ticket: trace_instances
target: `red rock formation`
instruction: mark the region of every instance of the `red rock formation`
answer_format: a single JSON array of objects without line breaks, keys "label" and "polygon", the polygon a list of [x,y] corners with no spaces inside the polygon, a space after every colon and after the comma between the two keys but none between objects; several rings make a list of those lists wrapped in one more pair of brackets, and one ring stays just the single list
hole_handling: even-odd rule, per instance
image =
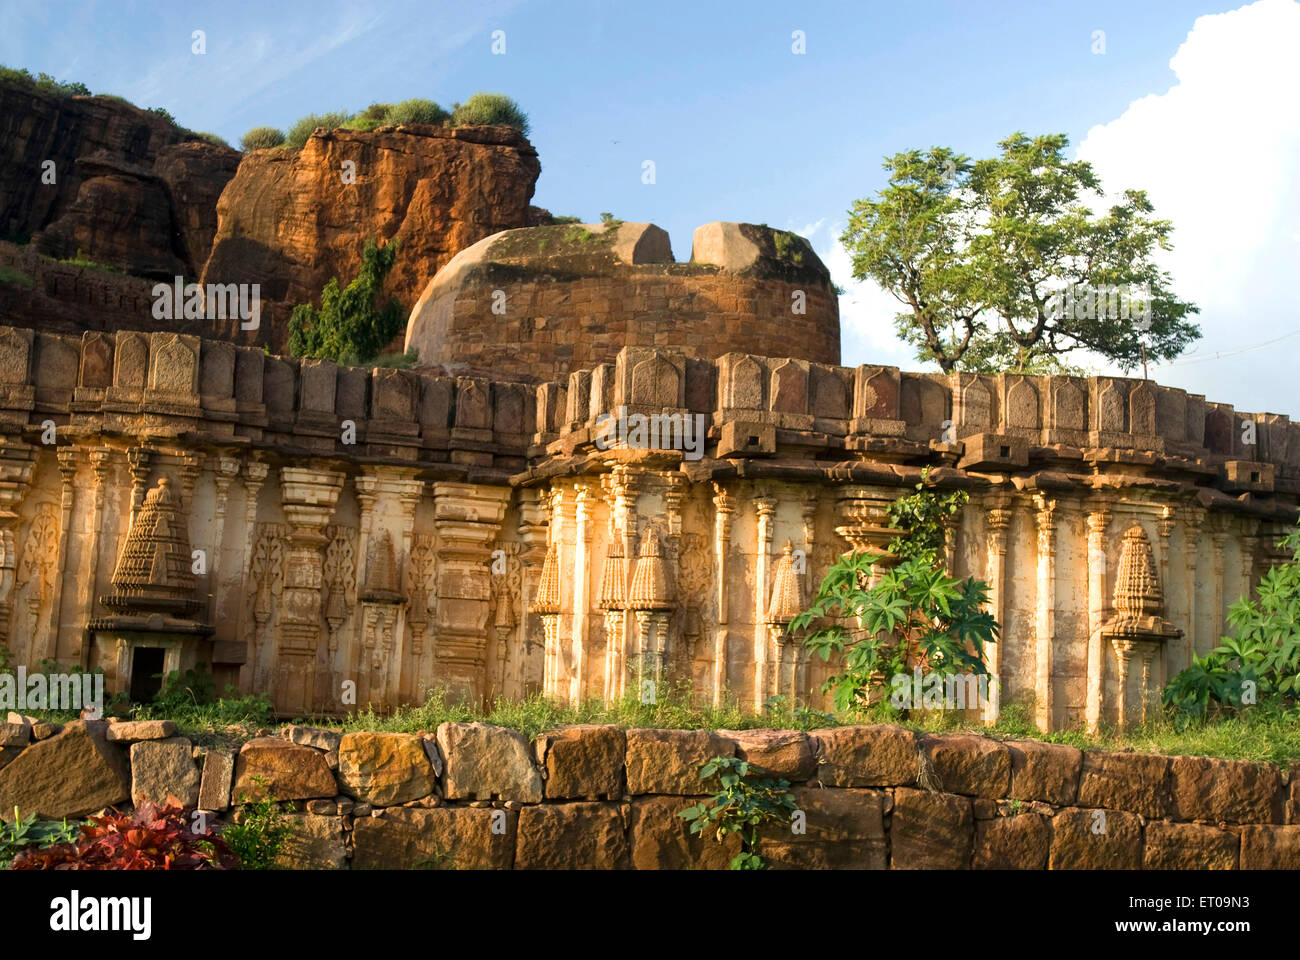
[{"label": "red rock formation", "polygon": [[[242,333],[235,322],[213,334],[235,339],[246,338],[282,350],[287,340],[287,321],[295,304],[318,301],[322,287],[333,277],[346,284],[357,274],[366,240],[401,241],[401,251],[385,286],[409,310],[433,274],[461,250],[495,232],[534,223],[540,216],[529,204],[540,168],[536,151],[521,134],[507,127],[444,128],[414,125],[368,131],[318,131],[298,153],[277,149],[248,153],[218,202],[218,232],[202,276],[205,283],[260,283],[262,328]],[[343,182],[346,161],[355,163],[355,183]]]},{"label": "red rock formation", "polygon": [[[74,257],[79,249],[90,260],[139,274],[162,275],[182,270],[193,277],[201,267],[215,227],[214,201],[233,174],[240,153],[229,148],[187,140],[188,134],[162,117],[109,97],[61,96],[15,83],[0,82],[0,237],[21,241],[34,238],[36,250],[58,257]],[[47,161],[52,161],[55,183],[42,183]]]}]

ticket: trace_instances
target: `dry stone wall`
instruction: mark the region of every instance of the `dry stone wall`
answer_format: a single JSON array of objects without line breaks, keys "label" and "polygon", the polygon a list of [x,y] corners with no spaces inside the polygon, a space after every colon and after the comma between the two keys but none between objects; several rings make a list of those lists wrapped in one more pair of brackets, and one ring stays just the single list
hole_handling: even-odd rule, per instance
[{"label": "dry stone wall", "polygon": [[[1218,641],[1229,603],[1250,590],[1295,515],[1300,481],[1300,427],[1283,415],[1247,413],[1145,381],[1108,378],[934,376],[729,353],[713,362],[670,349],[623,348],[614,361],[542,385],[292,360],[219,341],[172,333],[88,332],[77,338],[0,326],[0,641],[29,669],[45,660],[103,668],[109,693],[128,690],[151,673],[210,663],[219,685],[267,694],[285,716],[418,702],[436,685],[475,699],[540,692],[563,700],[630,695],[643,682],[688,684],[701,701],[759,706],[776,694],[819,706],[828,665],[812,661],[784,627],[837,556],[849,550],[883,551],[888,503],[917,483],[924,466],[941,487],[967,489],[972,503],[955,524],[948,559],[955,573],[983,578],[1004,636],[989,655],[994,684],[977,710],[991,722],[1006,702],[1025,701],[1042,729],[1134,720],[1151,710],[1164,680]],[[604,413],[702,418],[696,451],[606,442]]]},{"label": "dry stone wall", "polygon": [[305,869],[724,869],[738,850],[738,838],[692,837],[679,812],[707,795],[698,766],[716,756],[738,757],[789,782],[801,816],[791,823],[765,826],[758,852],[776,869],[1294,869],[1300,866],[1300,766],[1088,750],[1031,740],[1001,741],[965,734],[919,735],[897,726],[855,726],[813,730],[681,731],[582,725],[550,731],[531,741],[513,730],[479,723],[445,723],[430,734],[349,732],[290,726],[225,749],[194,747],[169,721],[81,722],[36,730],[12,713],[0,759],[0,809],[57,818],[170,797],[207,811],[211,824],[239,818],[241,804],[269,794],[290,804],[294,836],[280,859],[283,866]]}]

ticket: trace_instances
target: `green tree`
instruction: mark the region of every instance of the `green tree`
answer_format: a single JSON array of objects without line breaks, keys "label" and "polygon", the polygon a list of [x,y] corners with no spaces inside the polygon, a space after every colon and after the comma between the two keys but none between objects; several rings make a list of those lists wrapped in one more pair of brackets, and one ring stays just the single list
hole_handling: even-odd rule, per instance
[{"label": "green tree", "polygon": [[[986,608],[989,587],[973,578],[962,580],[949,576],[943,565],[944,519],[955,516],[969,499],[963,491],[939,494],[929,488],[928,472],[911,495],[898,498],[889,510],[890,525],[902,531],[890,544],[884,556],[858,552],[841,557],[828,571],[809,607],[789,624],[792,635],[809,630],[815,622],[824,618],[835,621],[812,631],[802,642],[827,662],[833,652],[841,657],[841,671],[827,679],[822,690],[832,692],[837,711],[868,701],[871,693],[889,684],[894,676],[914,671],[985,674],[984,647],[998,638],[1000,627]],[[880,574],[874,587],[869,582],[873,567],[887,558],[898,563]]]},{"label": "green tree", "polygon": [[316,309],[310,303],[297,306],[292,313],[289,325],[289,349],[294,356],[324,358],[343,364],[364,364],[374,359],[401,330],[404,318],[402,309],[395,297],[390,297],[382,305],[378,305],[384,280],[394,264],[399,242],[395,240],[381,247],[371,240],[364,248],[361,268],[357,277],[341,290],[337,279],[331,279],[322,291],[320,308]]},{"label": "green tree", "polygon": [[[1128,371],[1147,359],[1172,359],[1201,335],[1189,318],[1199,308],[1174,296],[1169,275],[1155,264],[1156,251],[1171,249],[1172,223],[1152,217],[1154,209],[1143,190],[1127,190],[1103,213],[1097,216],[1084,201],[1103,194],[1101,183],[1088,163],[1065,159],[1065,135],[1030,137],[1018,132],[1000,143],[1000,155],[976,162],[945,147],[898,153],[884,162],[890,183],[874,197],[855,202],[843,238],[857,280],[873,279],[905,306],[895,319],[900,337],[917,348],[918,359],[935,361],[944,370],[1074,372],[1067,357],[1075,351],[1092,351]],[[1064,295],[1076,290],[1107,298],[1100,311],[1096,300]]]}]

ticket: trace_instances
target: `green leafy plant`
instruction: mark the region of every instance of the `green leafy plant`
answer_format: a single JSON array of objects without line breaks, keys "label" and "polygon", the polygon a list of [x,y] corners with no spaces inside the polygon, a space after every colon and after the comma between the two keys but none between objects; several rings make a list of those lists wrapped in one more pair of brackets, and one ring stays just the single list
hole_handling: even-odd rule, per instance
[{"label": "green leafy plant", "polygon": [[0,869],[7,869],[14,858],[29,848],[45,849],[56,844],[70,842],[77,836],[79,829],[76,824],[70,824],[66,818],[61,821],[38,821],[34,813],[25,819],[20,816],[19,809],[15,806],[13,822],[0,825]]},{"label": "green leafy plant", "polygon": [[[984,647],[998,638],[1000,627],[987,609],[988,585],[973,578],[962,580],[950,576],[943,567],[941,555],[945,540],[944,519],[955,515],[966,502],[966,494],[939,494],[927,488],[928,474],[924,473],[915,493],[898,499],[889,510],[890,523],[903,532],[891,542],[885,555],[856,552],[839,558],[825,576],[812,603],[789,624],[792,635],[807,631],[822,618],[841,620],[815,630],[803,638],[804,644],[828,662],[832,653],[840,656],[841,671],[826,680],[822,691],[832,691],[837,711],[869,703],[872,693],[898,675],[914,671],[985,674]],[[873,568],[887,559],[897,564],[879,573],[876,584],[870,585]]]},{"label": "green leafy plant", "polygon": [[786,780],[760,776],[762,771],[745,761],[734,758],[716,757],[699,767],[699,775],[706,783],[716,776],[720,787],[713,797],[680,811],[678,816],[690,822],[690,834],[699,836],[709,827],[713,828],[717,842],[723,842],[729,834],[739,834],[741,841],[741,851],[729,862],[732,870],[762,870],[765,864],[758,852],[761,826],[766,823],[788,823],[797,808],[796,799],[788,792],[789,784]]},{"label": "green leafy plant", "polygon": [[[245,805],[241,822],[225,825],[221,830],[221,838],[238,860],[238,868],[248,870],[274,870],[276,859],[293,832],[292,822],[280,809],[278,802],[268,793],[254,803],[242,792],[237,801]],[[264,792],[266,784],[265,777],[253,777],[253,782]]]},{"label": "green leafy plant", "polygon": [[1256,587],[1254,599],[1242,597],[1229,610],[1228,621],[1235,635],[1222,637],[1220,644],[1170,680],[1161,697],[1178,725],[1225,714],[1230,715],[1252,706],[1287,710],[1300,703],[1300,525],[1278,544],[1293,553],[1290,559],[1272,566]]},{"label": "green leafy plant", "polygon": [[527,116],[513,99],[501,94],[479,92],[468,98],[464,103],[454,105],[449,122],[454,126],[479,125],[506,125],[516,129],[526,137],[529,132],[529,121]]},{"label": "green leafy plant", "polygon": [[283,145],[286,141],[286,134],[278,128],[267,126],[256,126],[247,131],[240,140],[241,149],[245,152],[255,150],[275,148]]},{"label": "green leafy plant", "polygon": [[[13,859],[12,870],[60,869],[65,870],[183,870],[230,869],[236,865],[235,859],[219,836],[192,832],[192,811],[173,804],[162,806],[144,800],[131,816],[112,810],[100,816],[91,817],[79,827],[78,836],[36,849],[29,848]],[[66,824],[57,831],[61,838],[69,832]]]},{"label": "green leafy plant", "polygon": [[389,297],[382,306],[377,306],[385,277],[391,271],[397,255],[399,241],[393,240],[381,248],[372,240],[364,248],[359,276],[341,290],[337,279],[331,279],[323,289],[319,310],[309,303],[297,306],[291,316],[289,326],[289,349],[294,356],[328,359],[341,364],[364,364],[377,357],[401,330],[405,319],[402,309],[395,297]]}]

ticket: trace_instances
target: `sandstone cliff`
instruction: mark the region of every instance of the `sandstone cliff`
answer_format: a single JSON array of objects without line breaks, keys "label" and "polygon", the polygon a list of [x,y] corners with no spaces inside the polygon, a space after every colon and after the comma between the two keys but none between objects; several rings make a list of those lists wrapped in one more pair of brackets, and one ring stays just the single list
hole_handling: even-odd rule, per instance
[{"label": "sandstone cliff", "polygon": [[[322,286],[335,277],[344,284],[356,275],[366,240],[401,241],[401,252],[385,287],[409,310],[430,278],[458,252],[495,232],[536,223],[540,211],[528,206],[541,168],[536,151],[520,133],[505,127],[444,128],[414,125],[368,131],[318,130],[299,153],[276,149],[248,153],[217,204],[219,228],[203,273],[204,282],[261,284],[262,324],[258,331],[240,332],[237,322],[211,333],[232,339],[250,338],[279,350],[287,340],[287,321],[295,304],[318,300]],[[355,171],[355,182],[345,182],[345,172]]]},{"label": "sandstone cliff", "polygon": [[[216,226],[214,201],[234,172],[241,155],[232,149],[195,140],[164,118],[113,98],[58,95],[4,81],[0,86],[0,237],[24,242],[31,238],[35,251],[63,259],[77,255],[136,274],[162,277],[181,272],[196,276],[205,258]],[[54,183],[42,183],[46,161],[53,161]]]}]

